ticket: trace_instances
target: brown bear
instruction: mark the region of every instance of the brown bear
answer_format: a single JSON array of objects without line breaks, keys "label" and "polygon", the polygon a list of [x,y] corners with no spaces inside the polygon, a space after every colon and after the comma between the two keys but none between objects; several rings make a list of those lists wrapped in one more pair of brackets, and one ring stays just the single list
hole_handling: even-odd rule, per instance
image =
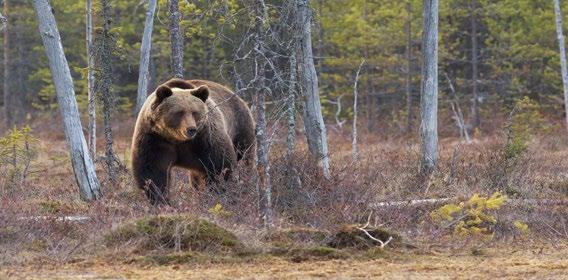
[{"label": "brown bear", "polygon": [[148,198],[153,205],[169,203],[168,193],[172,167],[181,167],[191,171],[193,183],[201,177],[209,184],[221,176],[227,179],[239,160],[244,160],[245,164],[252,164],[254,160],[255,133],[254,122],[250,110],[245,102],[229,89],[212,81],[172,79],[157,88],[146,100],[138,116],[132,141],[132,161],[133,175],[137,185],[145,191]]}]

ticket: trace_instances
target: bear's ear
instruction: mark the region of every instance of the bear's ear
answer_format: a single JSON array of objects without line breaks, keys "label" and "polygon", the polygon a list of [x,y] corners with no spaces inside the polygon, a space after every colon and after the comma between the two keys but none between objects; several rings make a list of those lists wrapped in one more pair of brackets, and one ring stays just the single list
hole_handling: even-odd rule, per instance
[{"label": "bear's ear", "polygon": [[162,85],[158,87],[156,91],[156,99],[153,105],[153,108],[157,107],[160,103],[162,103],[164,99],[171,96],[173,94],[172,90],[168,86]]},{"label": "bear's ear", "polygon": [[163,84],[171,88],[190,89],[196,88],[193,85],[185,80],[177,78],[175,78],[171,79]]},{"label": "bear's ear", "polygon": [[202,85],[196,89],[191,91],[191,94],[199,98],[200,99],[204,102],[206,101],[209,95],[209,89],[206,85]]}]

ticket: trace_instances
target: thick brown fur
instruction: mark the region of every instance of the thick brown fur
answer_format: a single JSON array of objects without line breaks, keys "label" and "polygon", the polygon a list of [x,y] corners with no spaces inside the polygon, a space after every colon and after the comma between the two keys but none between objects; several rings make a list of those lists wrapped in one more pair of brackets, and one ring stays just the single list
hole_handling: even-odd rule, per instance
[{"label": "thick brown fur", "polygon": [[227,180],[239,160],[243,160],[245,164],[252,165],[254,161],[255,130],[252,115],[246,103],[229,89],[212,81],[172,79],[157,88],[146,100],[138,116],[132,142],[132,161],[133,175],[137,185],[144,190],[152,204],[169,203],[169,185],[171,181],[171,169],[177,166],[191,171],[192,181],[209,183],[224,175]]}]

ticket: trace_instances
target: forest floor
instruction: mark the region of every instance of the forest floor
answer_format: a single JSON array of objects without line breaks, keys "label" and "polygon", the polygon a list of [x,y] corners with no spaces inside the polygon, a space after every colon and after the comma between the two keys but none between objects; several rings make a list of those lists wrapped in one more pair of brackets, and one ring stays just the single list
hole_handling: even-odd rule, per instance
[{"label": "forest floor", "polygon": [[[272,178],[274,191],[275,231],[308,226],[330,238],[340,225],[365,223],[372,212],[371,224],[386,228],[401,235],[404,241],[412,245],[408,248],[388,245],[382,250],[370,254],[367,250],[332,251],[332,255],[282,256],[270,252],[281,240],[266,240],[268,232],[259,229],[253,184],[241,184],[220,196],[191,189],[182,172],[177,172],[171,192],[172,207],[158,208],[150,206],[140,190],[134,187],[127,170],[121,173],[118,184],[110,185],[102,159],[97,162],[97,173],[102,182],[103,199],[92,203],[85,203],[79,199],[71,169],[64,137],[56,122],[45,122],[32,127],[34,157],[25,180],[15,185],[0,176],[0,279],[341,279],[364,278],[409,279],[568,279],[568,205],[539,204],[538,200],[568,200],[568,141],[563,133],[535,137],[528,144],[528,148],[513,158],[504,159],[504,143],[502,134],[478,136],[472,144],[466,144],[455,138],[445,137],[440,140],[440,168],[426,181],[416,174],[420,148],[415,139],[401,137],[389,139],[362,135],[359,148],[360,154],[357,162],[351,160],[351,147],[348,135],[331,135],[333,179],[323,180],[318,167],[307,161],[305,144],[300,141],[294,165],[301,183],[293,193],[288,190],[290,167],[281,156],[282,144],[274,144],[272,156]],[[191,258],[187,261],[161,263],[138,260],[150,258],[157,252],[171,254],[171,248],[146,251],[134,249],[134,242],[115,247],[107,244],[108,234],[126,223],[160,215],[183,215],[188,214],[213,222],[233,233],[255,253],[251,256],[232,255],[226,258],[211,257],[214,252],[205,252],[209,257]],[[488,197],[496,191],[514,199],[531,199],[538,202],[524,205],[508,205],[482,213],[495,218],[495,222],[483,222],[490,234],[480,237],[456,236],[453,223],[434,222],[431,213],[444,204],[373,208],[367,206],[376,202],[434,198],[455,198],[464,202],[475,194]],[[115,125],[115,150],[122,163],[129,166],[129,145],[133,124],[131,119]],[[330,252],[329,243],[293,240],[290,247],[302,250],[311,246],[324,246],[323,251]],[[0,175],[10,175],[9,166],[0,166]],[[67,221],[65,217],[82,217],[84,221]],[[103,151],[104,140],[99,138],[99,151]]]},{"label": "forest floor", "polygon": [[427,253],[390,252],[383,257],[370,260],[352,259],[309,261],[298,263],[276,258],[253,260],[241,263],[217,263],[162,265],[139,265],[90,261],[61,265],[50,264],[26,266],[19,265],[0,268],[0,279],[207,279],[568,279],[568,246],[564,245],[551,246],[547,245],[540,246],[523,244],[511,247],[489,248],[474,252],[458,253],[431,251]]}]

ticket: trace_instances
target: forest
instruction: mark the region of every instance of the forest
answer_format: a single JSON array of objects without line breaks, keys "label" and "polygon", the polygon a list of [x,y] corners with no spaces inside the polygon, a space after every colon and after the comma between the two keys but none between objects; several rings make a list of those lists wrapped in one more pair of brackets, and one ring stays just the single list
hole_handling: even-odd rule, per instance
[{"label": "forest", "polygon": [[[203,0],[0,0],[1,59],[0,142],[0,279],[162,279],[351,278],[394,279],[484,278],[524,279],[536,276],[561,280],[568,272],[568,156],[568,71],[565,36],[568,2],[555,0]],[[155,136],[172,121],[160,119],[168,100],[170,107],[180,108],[180,92],[191,95],[184,100],[206,105],[207,114],[175,115],[175,123],[185,125],[181,145],[174,133]],[[198,143],[204,125],[230,139],[229,150],[217,143]],[[221,101],[217,95],[226,89],[233,96]],[[195,156],[199,166],[179,162]],[[176,160],[165,162],[176,144]],[[214,156],[219,154],[222,166],[215,170]],[[185,143],[198,151],[178,148]]]}]

